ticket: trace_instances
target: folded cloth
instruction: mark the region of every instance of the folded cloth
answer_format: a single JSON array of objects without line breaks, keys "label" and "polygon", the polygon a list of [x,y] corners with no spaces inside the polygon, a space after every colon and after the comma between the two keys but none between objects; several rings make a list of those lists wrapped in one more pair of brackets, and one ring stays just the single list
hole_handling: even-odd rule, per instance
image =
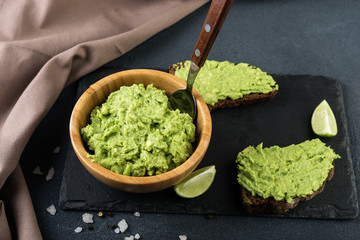
[{"label": "folded cloth", "polygon": [[104,64],[122,55],[160,31],[168,27],[204,4],[209,0],[155,0],[151,1],[143,0],[93,0],[83,1],[61,0],[46,1],[26,0],[1,0],[0,5],[0,70],[1,74],[0,79],[0,233],[1,239],[41,239],[41,234],[39,230],[31,201],[22,172],[18,164],[20,156],[33,131],[52,106],[64,87]]}]

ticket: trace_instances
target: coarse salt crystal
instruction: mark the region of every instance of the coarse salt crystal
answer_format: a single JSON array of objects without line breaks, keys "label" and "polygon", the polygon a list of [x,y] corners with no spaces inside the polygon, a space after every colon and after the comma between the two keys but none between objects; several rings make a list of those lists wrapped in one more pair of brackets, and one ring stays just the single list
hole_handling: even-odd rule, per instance
[{"label": "coarse salt crystal", "polygon": [[75,233],[79,233],[83,230],[82,227],[77,227],[74,231]]},{"label": "coarse salt crystal", "polygon": [[134,237],[136,239],[140,239],[140,236],[137,232]]},{"label": "coarse salt crystal", "polygon": [[48,172],[47,176],[46,177],[46,181],[52,180],[55,173],[55,171],[53,167],[51,167]]},{"label": "coarse salt crystal", "polygon": [[140,217],[140,212],[136,212],[135,211],[134,216],[139,217]]},{"label": "coarse salt crystal", "polygon": [[57,146],[53,151],[54,154],[58,154],[60,151],[60,146]]},{"label": "coarse salt crystal", "polygon": [[125,237],[124,240],[134,240],[134,236],[132,235],[128,236],[130,237]]},{"label": "coarse salt crystal", "polygon": [[82,216],[82,219],[84,223],[93,223],[93,215],[88,213],[84,213]]},{"label": "coarse salt crystal", "polygon": [[179,239],[182,240],[187,240],[187,236],[185,235],[179,235]]},{"label": "coarse salt crystal", "polygon": [[128,225],[125,219],[122,219],[122,220],[118,222],[119,230],[120,228],[121,233],[125,232],[128,227]]},{"label": "coarse salt crystal", "polygon": [[56,213],[56,209],[54,205],[54,204],[51,205],[45,210],[52,215],[55,215]]},{"label": "coarse salt crystal", "polygon": [[120,229],[118,228],[117,228],[113,231],[118,234],[119,232],[120,234]]},{"label": "coarse salt crystal", "polygon": [[40,169],[40,166],[37,166],[33,171],[32,173],[36,175],[43,175],[43,173]]}]

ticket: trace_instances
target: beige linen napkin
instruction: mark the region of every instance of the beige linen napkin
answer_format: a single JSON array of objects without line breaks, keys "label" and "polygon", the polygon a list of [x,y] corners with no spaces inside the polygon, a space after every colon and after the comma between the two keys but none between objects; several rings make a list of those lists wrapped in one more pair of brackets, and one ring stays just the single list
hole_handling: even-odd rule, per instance
[{"label": "beige linen napkin", "polygon": [[18,162],[22,152],[33,131],[52,106],[64,87],[95,69],[127,52],[155,34],[173,24],[207,2],[208,0],[93,0],[82,1],[62,0],[43,1],[30,0],[0,0],[0,182],[0,239],[41,239],[41,234],[39,230],[28,190]]}]

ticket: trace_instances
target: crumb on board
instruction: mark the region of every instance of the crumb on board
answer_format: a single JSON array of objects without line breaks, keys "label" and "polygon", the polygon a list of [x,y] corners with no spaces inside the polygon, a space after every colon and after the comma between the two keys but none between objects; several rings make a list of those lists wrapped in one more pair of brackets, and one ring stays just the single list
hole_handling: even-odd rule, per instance
[{"label": "crumb on board", "polygon": [[88,224],[87,226],[86,224],[86,229],[90,230],[94,230],[94,226],[90,224]]},{"label": "crumb on board", "polygon": [[122,219],[122,220],[117,223],[119,224],[117,224],[121,232],[122,233],[123,233],[127,230],[128,226],[128,225],[125,219]]},{"label": "crumb on board", "polygon": [[49,206],[46,210],[49,214],[54,215],[56,214],[56,209],[54,205],[55,204],[53,204]]},{"label": "crumb on board", "polygon": [[179,235],[179,239],[182,240],[187,240],[187,236],[185,235]]},{"label": "crumb on board", "polygon": [[61,148],[59,147],[61,146],[58,146],[55,148],[54,149],[52,152],[52,153],[57,154],[59,153]]},{"label": "crumb on board", "polygon": [[55,171],[53,167],[51,167],[48,172],[46,176],[46,181],[52,180],[55,173]]},{"label": "crumb on board", "polygon": [[40,166],[36,166],[36,167],[33,171],[32,173],[36,175],[43,175],[43,173],[40,168]]},{"label": "crumb on board", "polygon": [[82,215],[82,219],[84,223],[91,223],[95,222],[93,220],[93,215],[89,213],[85,213]]}]

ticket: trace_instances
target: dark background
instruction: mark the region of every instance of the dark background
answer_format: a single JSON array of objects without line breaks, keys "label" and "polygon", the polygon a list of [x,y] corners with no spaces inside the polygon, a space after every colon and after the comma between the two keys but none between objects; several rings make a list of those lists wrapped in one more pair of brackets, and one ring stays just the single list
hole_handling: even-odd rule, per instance
[{"label": "dark background", "polygon": [[[101,220],[95,216],[94,231],[84,229],[81,234],[75,234],[73,230],[78,226],[84,227],[81,216],[85,211],[63,211],[58,204],[60,187],[69,139],[68,132],[69,117],[76,100],[77,85],[89,77],[98,79],[115,72],[130,68],[143,68],[166,69],[170,64],[189,59],[206,15],[209,5],[209,3],[174,25],[158,34],[123,56],[107,64],[65,89],[54,106],[32,136],[21,158],[22,168],[30,190],[41,231],[45,239],[122,239],[127,235],[139,233],[142,239],[178,239],[178,235],[187,235],[188,239],[360,239],[360,217],[353,220],[325,220],[235,216],[217,216],[210,220],[202,215],[174,214],[160,214],[142,213],[140,217],[136,217],[131,213],[114,213],[113,218],[107,217]],[[360,2],[353,0],[336,1],[332,0],[317,1],[311,0],[295,1],[267,1],[253,0],[245,1],[235,0],[227,18],[210,54],[208,59],[227,60],[234,62],[246,62],[259,67],[266,72],[285,75],[292,74],[320,75],[337,79],[342,85],[354,168],[357,185],[360,186],[358,174],[360,150],[358,143],[360,107],[357,103],[359,98],[360,58]],[[123,234],[116,234],[107,227],[107,223],[116,223],[124,218],[129,223],[129,229]],[[38,164],[45,173],[53,166],[56,172],[53,180],[46,182],[44,176],[35,176],[31,172]],[[45,209],[52,204],[56,205],[57,212],[55,216],[49,215]],[[58,146],[62,147],[59,154],[52,153],[53,149]]]}]

